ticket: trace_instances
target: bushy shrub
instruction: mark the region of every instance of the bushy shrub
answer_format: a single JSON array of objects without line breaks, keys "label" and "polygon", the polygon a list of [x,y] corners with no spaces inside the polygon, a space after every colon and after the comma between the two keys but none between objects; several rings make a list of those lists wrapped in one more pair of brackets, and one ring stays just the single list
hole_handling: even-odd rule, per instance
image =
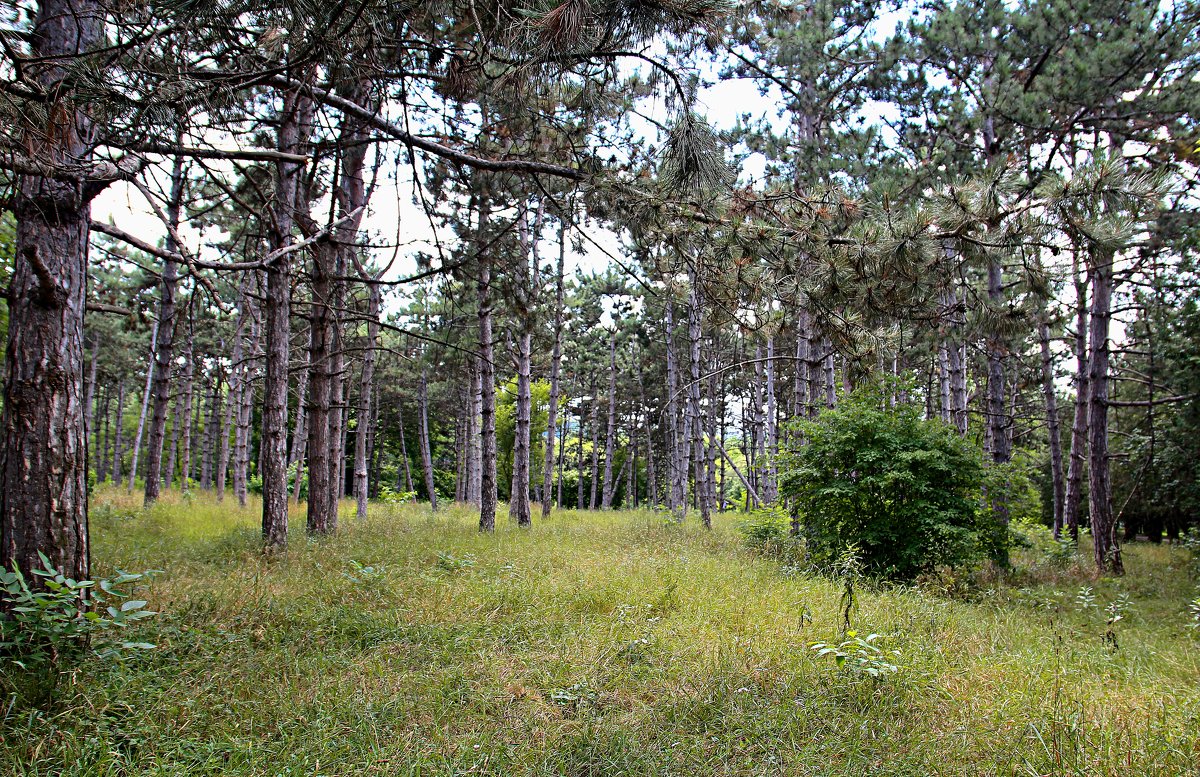
[{"label": "bushy shrub", "polygon": [[940,421],[923,419],[915,405],[888,407],[879,388],[865,387],[847,396],[838,407],[825,411],[815,420],[798,423],[802,442],[783,459],[782,493],[795,501],[801,515],[802,529],[810,553],[817,563],[833,561],[854,546],[866,574],[904,580],[940,565],[959,565],[978,558],[988,537],[994,536],[990,511],[980,510],[982,478],[981,452]]},{"label": "bushy shrub", "polygon": [[789,516],[779,506],[769,506],[753,510],[742,518],[738,524],[738,530],[743,539],[749,547],[769,553],[775,553],[791,541]]}]

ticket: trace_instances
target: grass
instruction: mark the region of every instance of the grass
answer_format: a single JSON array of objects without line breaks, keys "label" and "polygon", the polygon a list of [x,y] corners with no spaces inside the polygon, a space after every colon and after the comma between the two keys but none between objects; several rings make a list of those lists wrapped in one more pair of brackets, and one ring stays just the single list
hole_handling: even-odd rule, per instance
[{"label": "grass", "polygon": [[[1131,546],[1124,580],[1093,580],[1083,564],[1022,556],[1012,578],[939,576],[924,586],[861,591],[854,627],[883,635],[901,670],[879,681],[837,668],[807,645],[839,638],[839,583],[800,573],[744,547],[728,516],[712,531],[666,524],[653,513],[562,513],[526,532],[502,523],[494,536],[480,536],[467,510],[376,505],[360,524],[347,504],[338,536],[312,542],[295,532],[285,558],[267,558],[258,553],[257,510],[172,494],[145,512],[118,489],[93,498],[94,557],[100,571],[162,569],[144,594],[161,614],[138,635],[160,646],[120,663],[91,661],[63,676],[54,704],[37,709],[10,698],[1,722],[0,774],[23,775],[897,775],[1200,774],[1200,639],[1187,626],[1187,604],[1197,585],[1185,550],[1165,547]],[[1132,598],[1112,648],[1101,608],[1122,591]],[[1083,609],[1074,600],[1080,585],[1092,586],[1099,608]]]}]

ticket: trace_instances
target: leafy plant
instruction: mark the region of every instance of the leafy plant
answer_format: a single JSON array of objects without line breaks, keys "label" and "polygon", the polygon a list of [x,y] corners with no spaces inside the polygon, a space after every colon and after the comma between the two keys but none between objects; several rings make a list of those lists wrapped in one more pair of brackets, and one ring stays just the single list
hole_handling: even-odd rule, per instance
[{"label": "leafy plant", "polygon": [[351,559],[349,563],[352,572],[343,572],[342,575],[353,583],[366,586],[374,585],[383,581],[386,577],[386,567],[382,566],[365,566],[355,560]]},{"label": "leafy plant", "polygon": [[42,569],[33,570],[32,574],[41,579],[41,587],[31,587],[19,568],[0,569],[0,594],[11,614],[0,622],[0,661],[10,663],[26,670],[52,672],[63,663],[76,660],[88,649],[101,658],[119,657],[128,651],[152,649],[154,644],[120,639],[119,632],[135,623],[157,614],[146,609],[147,601],[131,599],[128,594],[118,588],[147,578],[151,573],[131,574],[118,571],[117,577],[97,581],[72,579],[62,574],[44,554],[39,553]]},{"label": "leafy plant", "polygon": [[900,672],[899,664],[893,663],[893,658],[900,655],[898,650],[885,651],[878,643],[882,638],[879,634],[872,633],[865,637],[859,637],[857,631],[851,630],[846,633],[846,638],[839,643],[814,642],[808,647],[816,653],[818,658],[832,658],[837,669],[870,676],[877,679]]},{"label": "leafy plant", "polygon": [[917,404],[889,407],[880,388],[867,386],[855,391],[836,407],[825,411],[815,420],[799,422],[799,436],[806,441],[783,458],[782,493],[794,500],[800,512],[803,535],[816,564],[836,561],[848,547],[856,546],[866,574],[905,580],[941,565],[959,566],[980,556],[995,532],[991,510],[981,509],[982,466],[980,452],[941,421],[923,419]]},{"label": "leafy plant", "polygon": [[1188,605],[1191,621],[1189,628],[1200,631],[1200,597],[1196,597]]},{"label": "leafy plant", "polygon": [[738,524],[738,530],[747,546],[765,553],[776,555],[794,539],[790,537],[791,521],[787,513],[778,504],[751,510]]},{"label": "leafy plant", "polygon": [[388,484],[384,483],[379,486],[377,499],[386,504],[400,505],[409,503],[415,500],[417,495],[417,491],[398,491]]},{"label": "leafy plant", "polygon": [[475,566],[476,560],[474,554],[467,554],[461,557],[457,557],[449,552],[439,552],[436,564],[437,568],[443,571],[451,573],[456,573],[468,570]]}]

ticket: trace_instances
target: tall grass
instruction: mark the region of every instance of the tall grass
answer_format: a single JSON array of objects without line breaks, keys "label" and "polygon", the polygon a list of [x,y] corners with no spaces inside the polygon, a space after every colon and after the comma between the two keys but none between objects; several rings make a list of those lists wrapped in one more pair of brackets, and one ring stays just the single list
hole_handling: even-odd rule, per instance
[{"label": "tall grass", "polygon": [[[312,542],[295,530],[285,557],[259,554],[257,506],[169,495],[145,512],[121,491],[104,491],[92,501],[96,564],[103,569],[162,569],[146,596],[162,614],[139,635],[160,646],[123,664],[87,663],[68,676],[52,709],[33,709],[12,698],[3,717],[0,773],[18,775],[250,774],[401,775],[504,774],[557,775],[1200,774],[1200,640],[1186,628],[1186,601],[1195,591],[1183,550],[1139,546],[1127,550],[1128,577],[1114,581],[1088,578],[1086,566],[1022,559],[1016,584],[1000,579],[950,587],[958,598],[934,595],[929,587],[862,590],[854,627],[884,635],[902,671],[877,682],[819,659],[807,644],[839,638],[841,588],[837,582],[799,574],[746,548],[727,517],[712,531],[668,524],[652,512],[561,513],[525,532],[503,524],[492,537],[477,534],[474,515],[465,509],[375,505],[362,523],[344,506],[338,535]],[[1101,606],[1123,590],[1133,601],[1111,646],[1103,613],[1075,604],[1080,585],[1090,585]]]}]

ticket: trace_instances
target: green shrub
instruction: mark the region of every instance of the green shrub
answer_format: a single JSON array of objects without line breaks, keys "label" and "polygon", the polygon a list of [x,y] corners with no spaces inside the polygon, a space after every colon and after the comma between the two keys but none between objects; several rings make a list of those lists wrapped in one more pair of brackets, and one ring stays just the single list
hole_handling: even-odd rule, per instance
[{"label": "green shrub", "polygon": [[8,611],[7,617],[0,618],[0,667],[11,665],[42,679],[46,694],[52,689],[60,667],[75,663],[89,650],[99,658],[118,658],[128,651],[152,649],[155,645],[123,639],[120,632],[137,622],[156,614],[146,609],[147,602],[132,599],[117,587],[143,580],[149,573],[131,574],[119,572],[115,578],[96,581],[71,579],[59,572],[44,554],[39,554],[43,567],[31,573],[41,580],[41,587],[31,587],[19,568],[7,569],[0,567],[0,597]]},{"label": "green shrub", "polygon": [[748,547],[771,554],[777,554],[786,546],[795,541],[790,535],[791,519],[779,506],[768,506],[751,511],[738,522],[738,530]]},{"label": "green shrub", "polygon": [[798,423],[802,443],[783,459],[782,493],[794,500],[801,514],[803,536],[816,564],[832,563],[853,546],[867,575],[906,580],[940,565],[956,566],[979,558],[986,540],[995,534],[990,511],[981,510],[982,465],[980,452],[941,421],[921,419],[919,407],[905,404],[888,409],[879,388],[865,387],[847,396],[839,406],[825,411],[817,419]]}]

